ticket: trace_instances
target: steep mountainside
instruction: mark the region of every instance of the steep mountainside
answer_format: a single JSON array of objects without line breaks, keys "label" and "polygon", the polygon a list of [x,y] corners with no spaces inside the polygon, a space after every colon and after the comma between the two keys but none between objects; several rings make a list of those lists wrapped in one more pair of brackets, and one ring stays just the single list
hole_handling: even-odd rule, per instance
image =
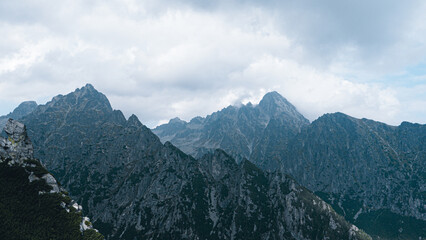
[{"label": "steep mountainside", "polygon": [[396,127],[365,119],[356,119],[341,113],[323,115],[301,132],[296,138],[292,140],[286,152],[281,155],[283,160],[283,170],[293,176],[303,185],[316,192],[330,203],[349,220],[364,228],[371,234],[381,235],[387,238],[404,238],[417,239],[421,237],[426,237],[426,164],[426,125],[414,124],[405,122]]},{"label": "steep mountainside", "polygon": [[1,222],[0,229],[0,239],[68,239],[72,240],[83,239],[96,239],[100,240],[104,238],[92,228],[89,220],[81,215],[81,207],[67,196],[67,194],[57,182],[53,176],[41,165],[39,161],[33,158],[33,148],[30,141],[27,136],[25,126],[15,120],[9,119],[6,124],[5,131],[8,136],[7,139],[0,137],[0,215]]},{"label": "steep mountainside", "polygon": [[[230,106],[205,118],[197,117],[193,119],[188,123],[177,118],[172,120],[167,124],[159,126],[152,131],[158,135],[163,142],[169,141],[187,153],[197,158],[201,157],[205,153],[218,148],[222,149],[234,156],[239,161],[245,158],[249,159],[264,169],[276,169],[279,165],[279,160],[276,156],[276,153],[285,149],[289,140],[297,134],[303,126],[309,124],[309,121],[302,116],[291,103],[276,92],[270,92],[264,96],[258,105],[254,106],[250,103],[239,107]],[[278,127],[281,131],[275,131]]]},{"label": "steep mountainside", "polygon": [[[350,221],[361,227],[371,234],[388,238],[411,238],[426,237],[426,185],[425,181],[426,143],[426,125],[413,124],[405,122],[396,127],[365,119],[356,119],[341,113],[327,114],[310,124],[301,124],[299,128],[294,128],[289,117],[284,117],[280,112],[292,112],[288,109],[284,111],[278,94],[272,93],[266,95],[256,108],[250,105],[239,108],[229,107],[206,118],[195,118],[189,123],[173,120],[166,124],[158,127],[153,131],[165,140],[170,140],[178,146],[198,146],[228,139],[230,134],[234,137],[231,142],[242,143],[237,145],[226,142],[223,147],[229,146],[230,154],[239,156],[247,144],[247,139],[254,140],[249,156],[250,161],[262,168],[271,170],[278,169],[295,177],[298,182],[314,191],[328,202]],[[258,116],[275,116],[263,122],[265,127],[247,134],[237,134],[246,129],[252,129],[256,122],[262,122]],[[249,110],[253,112],[267,112],[267,114],[246,114],[244,119],[245,125],[237,121],[228,120],[233,113],[238,116]],[[216,122],[215,128],[207,128],[207,122]],[[186,152],[193,154],[193,148]],[[221,116],[214,121],[214,116]],[[299,120],[303,118],[293,117]]]},{"label": "steep mountainside", "polygon": [[94,221],[94,225],[109,239],[133,239],[137,237],[143,239],[340,239],[368,239],[369,237],[338,215],[324,202],[290,178],[281,174],[268,175],[247,160],[238,165],[235,160],[221,151],[216,151],[197,161],[167,142],[163,145],[158,138],[134,116],[126,120],[120,111],[113,111],[105,96],[96,91],[90,84],[65,96],[58,96],[45,105],[39,106],[35,111],[24,118],[34,142],[36,155],[43,158],[46,165],[58,178],[66,189],[81,203]]},{"label": "steep mountainside", "polygon": [[37,103],[33,101],[25,101],[27,102],[22,102],[18,107],[14,109],[14,111],[4,116],[0,116],[0,129],[3,129],[7,122],[9,118],[15,119],[19,119],[27,115],[33,111],[37,106]]}]

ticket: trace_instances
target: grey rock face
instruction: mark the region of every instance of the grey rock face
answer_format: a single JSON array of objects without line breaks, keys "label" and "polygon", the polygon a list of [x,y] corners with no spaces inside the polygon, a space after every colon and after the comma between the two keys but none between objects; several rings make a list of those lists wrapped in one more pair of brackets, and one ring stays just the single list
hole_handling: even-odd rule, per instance
[{"label": "grey rock face", "polygon": [[7,135],[7,139],[0,137],[0,145],[2,149],[0,150],[0,154],[3,160],[9,159],[8,165],[18,164],[20,165],[24,164],[24,161],[33,158],[33,147],[30,140],[27,136],[26,127],[21,123],[13,119],[9,119],[6,124],[4,130]]},{"label": "grey rock face", "polygon": [[[229,156],[221,151],[216,151],[197,161],[168,142],[162,144],[159,138],[133,116],[126,120],[120,111],[112,110],[105,96],[89,85],[67,95],[54,98],[51,102],[39,107],[32,113],[24,118],[35,146],[35,154],[44,159],[45,163],[70,193],[74,197],[80,202],[94,221],[94,225],[109,239],[201,239],[329,239],[367,239],[368,237],[340,217],[325,203],[285,175],[268,175],[246,160],[238,164]],[[204,120],[195,118],[194,124]]]},{"label": "grey rock face", "polygon": [[[300,181],[313,190],[335,193],[352,193],[364,199],[366,204],[378,207],[386,206],[399,212],[422,219],[426,219],[424,206],[413,207],[408,205],[397,207],[392,204],[395,200],[407,203],[419,201],[426,202],[420,193],[426,189],[425,181],[420,177],[425,174],[426,146],[426,125],[404,123],[398,127],[389,126],[385,124],[364,119],[356,119],[340,113],[324,115],[308,127],[292,142],[288,152],[292,156],[286,156],[284,164],[290,173],[300,177]],[[387,199],[381,204],[375,203],[375,199]],[[409,186],[415,182],[416,186]],[[295,156],[295,152],[300,154]],[[402,197],[407,199],[398,199]]]},{"label": "grey rock face", "polygon": [[[337,215],[325,202],[298,184],[291,177],[277,172],[273,173],[266,173],[247,160],[243,160],[239,165],[234,159],[221,150],[217,150],[213,153],[207,154],[199,160],[203,170],[210,176],[212,184],[206,194],[209,204],[209,215],[215,226],[230,226],[229,230],[226,235],[219,237],[224,239],[321,239],[325,236],[332,239],[369,238],[354,226],[346,222],[342,217]],[[351,228],[356,229],[357,233],[353,236],[349,233]]]},{"label": "grey rock face", "polygon": [[[327,114],[308,125],[302,124],[295,128],[298,122],[303,122],[292,107],[286,108],[285,101],[279,101],[278,93],[270,93],[254,108],[248,106],[239,108],[229,107],[206,118],[197,118],[188,123],[172,121],[153,130],[163,139],[171,141],[197,157],[196,149],[186,146],[207,146],[211,143],[217,143],[209,147],[228,147],[231,155],[248,157],[256,165],[269,170],[280,170],[295,177],[298,182],[312,190],[325,199],[351,222],[369,230],[376,235],[384,234],[381,238],[412,238],[425,237],[426,227],[425,169],[426,155],[426,126],[404,122],[397,127],[365,119],[357,119],[341,113]],[[245,114],[248,108],[253,113],[260,108],[265,115],[253,114]],[[215,115],[218,120],[214,128],[208,128],[207,122],[212,123]],[[251,126],[260,126],[252,123],[256,121],[266,123],[264,128]],[[237,120],[229,120],[233,115],[247,117]],[[247,139],[254,140],[253,148],[248,148]],[[289,116],[281,114],[290,112]],[[222,146],[217,142],[226,143]]]},{"label": "grey rock face", "polygon": [[[33,153],[33,147],[31,142],[27,135],[26,126],[22,123],[12,119],[9,119],[6,124],[4,128],[5,133],[9,136],[7,139],[0,137],[0,141],[1,153],[0,163],[6,162],[10,166],[33,167],[37,167],[37,160],[34,160]],[[55,178],[49,173],[45,173],[37,177],[34,173],[30,171],[28,178],[29,182],[32,182],[36,180],[43,179],[52,189],[49,193],[58,193],[64,191],[59,185]]]},{"label": "grey rock face", "polygon": [[[287,151],[283,157],[283,166],[285,170],[303,184],[314,191],[325,193],[338,204],[348,200],[359,201],[361,206],[357,208],[359,212],[371,210],[388,209],[395,213],[420,219],[426,221],[426,199],[424,193],[426,189],[425,175],[426,149],[426,125],[414,124],[404,122],[398,127],[389,126],[385,124],[365,119],[356,119],[340,113],[325,115],[314,122],[300,133],[290,144]],[[355,213],[346,209],[347,214],[356,220]],[[425,222],[423,228],[426,230]]]},{"label": "grey rock face", "polygon": [[3,129],[7,122],[9,118],[15,119],[19,119],[27,115],[33,111],[37,106],[37,103],[33,101],[24,101],[26,102],[22,102],[18,107],[14,109],[14,111],[4,116],[0,116],[0,129]]},{"label": "grey rock face", "polygon": [[[61,222],[65,222],[72,218],[81,218],[81,208],[76,210],[70,210],[74,205],[79,205],[69,198],[65,191],[51,174],[42,166],[38,160],[34,159],[33,152],[33,147],[30,140],[27,135],[26,126],[22,123],[9,118],[3,131],[7,134],[7,139],[0,137],[0,171],[3,173],[0,176],[0,181],[12,180],[9,184],[16,184],[14,194],[21,196],[22,195],[33,198],[38,198],[38,202],[39,206],[31,209],[31,214],[39,214]],[[44,212],[40,212],[40,209],[46,209],[41,205],[50,203],[54,199],[63,201],[55,207],[61,206],[70,216],[65,216],[57,209],[51,210],[49,209]],[[33,230],[39,234],[44,231],[43,227],[23,226],[24,231],[19,231],[14,237],[19,239],[24,238],[24,232]],[[3,208],[16,209],[22,206],[5,206],[4,203],[9,201],[4,198],[11,198],[0,194],[0,204],[2,207],[2,212],[1,216],[8,218],[7,212]],[[43,198],[30,193],[39,188],[44,190],[38,191],[38,195],[51,194],[51,197]],[[12,216],[18,219],[22,217],[22,212],[11,212]],[[73,227],[74,222],[63,225],[59,224],[55,226],[59,228],[68,227]],[[0,239],[3,236],[9,236],[9,234],[4,234],[5,230],[3,224],[0,228]],[[28,181],[27,183],[22,183],[20,178],[23,174]],[[84,235],[86,230],[93,229],[91,226],[81,230],[81,235]],[[22,204],[27,203],[26,200],[19,199],[16,204]],[[39,223],[30,222],[25,224],[38,226]],[[9,176],[8,171],[13,171],[16,175],[10,174],[14,177]],[[71,237],[64,234],[63,239],[68,239]],[[76,235],[80,238],[73,237],[73,239],[80,239],[82,236]],[[6,218],[7,223],[14,222]],[[82,218],[82,223],[86,218]]]},{"label": "grey rock face", "polygon": [[[274,156],[276,151],[281,151],[285,149],[289,140],[293,137],[304,127],[310,122],[302,116],[291,103],[276,92],[270,92],[264,96],[258,105],[254,106],[250,103],[239,107],[230,106],[205,118],[197,117],[193,119],[188,123],[179,119],[172,119],[169,123],[156,127],[153,131],[163,142],[169,141],[181,149],[186,153],[198,158],[208,152],[218,148],[223,149],[240,161],[244,158],[248,159],[264,169],[272,170],[278,168],[279,164],[279,160]],[[278,127],[281,131],[275,131]]]}]

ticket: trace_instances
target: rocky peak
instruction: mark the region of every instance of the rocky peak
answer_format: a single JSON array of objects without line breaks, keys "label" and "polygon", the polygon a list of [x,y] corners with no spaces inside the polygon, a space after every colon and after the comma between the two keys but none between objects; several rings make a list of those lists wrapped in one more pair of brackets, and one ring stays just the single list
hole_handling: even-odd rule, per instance
[{"label": "rocky peak", "polygon": [[28,137],[25,125],[13,119],[9,119],[6,124],[4,130],[7,135],[7,139],[0,138],[0,143],[2,148],[3,156],[9,155],[12,159],[11,164],[17,163],[22,164],[24,160],[32,158],[33,152],[33,147]]},{"label": "rocky peak", "polygon": [[[380,122],[378,122],[368,119],[358,119],[345,114],[340,112],[335,113],[328,113],[323,115],[313,122],[309,127],[312,131],[321,132],[319,131],[328,132],[324,129],[333,129],[334,134],[341,138],[342,137],[350,135],[356,136],[359,135],[364,137],[366,136],[385,134],[385,136],[387,131],[392,132],[397,128]],[[361,145],[364,143],[360,143]]]},{"label": "rocky peak", "polygon": [[287,100],[287,99],[280,95],[278,92],[274,91],[266,94],[264,96],[260,102],[259,103],[259,107],[266,110],[273,110],[270,108],[276,108],[280,106],[284,106],[288,105],[288,107],[292,107],[294,108]]},{"label": "rocky peak", "polygon": [[168,122],[171,124],[185,124],[186,122],[182,120],[178,117],[176,117],[172,119]]},{"label": "rocky peak", "polygon": [[92,84],[88,83],[83,87],[83,88],[90,91],[96,91],[96,90],[93,86]]},{"label": "rocky peak", "polygon": [[19,122],[12,119],[9,119],[4,129],[4,130],[8,136],[10,138],[17,142],[18,142],[27,138],[26,129],[25,125]]},{"label": "rocky peak", "polygon": [[204,118],[203,118],[199,116],[198,116],[196,117],[195,117],[190,120],[190,124],[200,124],[204,122]]},{"label": "rocky peak", "polygon": [[86,94],[91,92],[92,93],[99,93],[94,87],[93,85],[88,83],[84,86],[80,88],[78,88],[74,91],[82,94]]},{"label": "rocky peak", "polygon": [[292,120],[303,122],[303,123],[308,125],[309,121],[301,115],[293,105],[277,92],[273,91],[266,94],[263,98],[259,103],[258,107],[263,111],[272,117],[281,116],[283,115]]},{"label": "rocky peak", "polygon": [[139,120],[136,115],[132,114],[129,118],[127,122],[129,125],[134,126],[141,127],[142,125],[142,124]]},{"label": "rocky peak", "polygon": [[84,87],[78,88],[75,90],[74,95],[77,95],[81,97],[96,97],[96,98],[104,100],[102,96],[103,94],[99,92],[90,84],[86,84]]},{"label": "rocky peak", "polygon": [[273,92],[269,92],[265,94],[261,101],[262,102],[274,102],[287,101],[284,97],[277,92],[275,91],[271,91]]},{"label": "rocky peak", "polygon": [[24,101],[26,102],[23,102],[16,108],[14,110],[11,114],[10,117],[16,119],[18,119],[29,114],[30,113],[37,107],[37,103],[34,101]]},{"label": "rocky peak", "polygon": [[[170,119],[168,123],[166,124],[159,125],[156,129],[157,130],[156,134],[158,135],[158,133],[165,132],[173,131],[175,129],[180,129],[182,130],[186,128],[187,124],[186,122],[177,117],[176,118]],[[162,139],[163,143],[171,139]]]},{"label": "rocky peak", "polygon": [[[152,131],[159,136],[162,142],[170,141],[186,153],[198,158],[202,157],[204,154],[217,148],[220,148],[235,157],[239,163],[243,158],[261,162],[268,162],[268,164],[261,164],[262,167],[266,166],[275,167],[278,160],[274,160],[274,163],[269,164],[271,158],[277,159],[276,156],[264,156],[270,142],[274,145],[271,148],[283,150],[290,138],[299,132],[303,126],[308,125],[309,121],[301,115],[291,103],[290,103],[277,92],[270,92],[264,96],[262,100],[258,105],[254,106],[250,103],[239,107],[229,106],[207,116],[205,118],[197,117],[193,119],[188,123],[184,122],[179,119],[173,119],[167,124],[160,125]],[[262,160],[254,160],[252,156],[257,158]]]},{"label": "rocky peak", "polygon": [[331,121],[336,122],[344,120],[347,120],[354,121],[359,120],[341,112],[336,112],[334,113],[327,113],[318,118],[317,121]]},{"label": "rocky peak", "polygon": [[23,102],[10,113],[4,116],[0,116],[0,129],[4,129],[3,128],[8,120],[9,118],[18,119],[19,119],[29,114],[35,110],[37,106],[37,103],[33,101],[26,101],[24,102]]},{"label": "rocky peak", "polygon": [[[39,136],[34,136],[33,133],[36,130],[31,126],[40,124],[44,127],[41,131],[48,131],[48,129],[59,128],[63,128],[70,123],[78,121],[78,119],[87,119],[84,123],[80,121],[78,124],[84,124],[92,122],[104,122],[108,119],[122,124],[125,120],[119,112],[114,112],[108,100],[105,95],[99,92],[90,85],[85,85],[87,86],[75,90],[75,91],[65,95],[59,95],[55,97],[50,101],[44,105],[40,105],[30,114],[20,119],[24,123],[28,126],[29,134],[33,141],[38,141]],[[45,124],[49,122],[54,124]]]},{"label": "rocky peak", "polygon": [[99,92],[98,92],[92,85],[88,84],[82,88],[78,88],[74,91],[66,95],[59,95],[53,98],[52,101],[48,102],[43,109],[47,107],[59,108],[67,109],[72,107],[76,110],[93,110],[99,112],[109,113],[113,111],[109,101],[108,100],[105,95]]},{"label": "rocky peak", "polygon": [[[58,98],[57,103],[65,103],[60,107],[45,107],[45,111],[34,113],[26,118],[30,135],[35,145],[35,151],[75,198],[82,204],[101,231],[112,239],[285,239],[289,239],[297,233],[303,230],[303,236],[297,239],[308,239],[319,238],[342,239],[326,232],[315,233],[309,230],[323,222],[319,218],[308,220],[315,216],[326,217],[310,206],[311,211],[299,206],[290,206],[286,203],[289,196],[296,204],[304,197],[295,191],[291,196],[280,195],[276,198],[277,189],[269,189],[271,185],[264,172],[246,161],[237,166],[234,159],[221,150],[214,151],[198,161],[184,153],[169,142],[162,145],[158,138],[144,126],[138,127],[139,121],[136,116],[131,116],[124,125],[110,119],[121,119],[121,113],[107,114],[95,108],[86,108],[90,101],[81,101],[75,105],[84,95],[90,93],[90,89],[84,93],[74,93]],[[228,122],[211,122],[205,129],[207,134],[226,133],[225,137],[217,135],[218,139],[225,139],[220,144],[224,146],[248,145],[248,143],[239,141],[234,137],[240,130],[251,129],[246,138],[253,140],[255,131],[261,130],[254,120],[239,119],[260,113],[253,108],[253,113],[245,115],[233,115],[241,118],[224,117]],[[294,211],[294,216],[304,218],[297,221],[286,217],[288,210]],[[199,133],[195,127],[190,129],[189,134]],[[341,234],[348,229],[339,229]],[[236,113],[238,109],[228,108]],[[323,226],[329,230],[327,222]]]},{"label": "rocky peak", "polygon": [[[12,119],[9,119],[5,126],[4,130],[8,137],[7,139],[0,138],[0,163],[6,162],[10,166],[14,166],[16,165],[24,167],[35,167],[39,162],[33,160],[33,147],[31,142],[27,135],[26,126],[22,123]],[[41,176],[37,176],[32,172],[30,170],[30,175],[28,178],[30,182],[35,180],[44,179],[48,185],[52,187],[51,193],[60,192],[60,188],[54,177],[51,174],[47,173]]]}]

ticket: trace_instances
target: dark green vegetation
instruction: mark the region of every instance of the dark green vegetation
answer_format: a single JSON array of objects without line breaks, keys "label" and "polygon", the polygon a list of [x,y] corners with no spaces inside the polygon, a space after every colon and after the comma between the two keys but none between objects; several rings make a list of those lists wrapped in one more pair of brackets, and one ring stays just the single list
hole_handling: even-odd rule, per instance
[{"label": "dark green vegetation", "polygon": [[218,239],[325,239],[369,239],[365,234],[336,214],[327,204],[307,190],[301,187],[291,178],[283,174],[269,174],[246,160],[241,160],[238,165],[233,158],[219,150],[209,154],[198,161],[167,142],[163,145],[159,139],[133,115],[127,121],[121,112],[113,110],[105,96],[94,89],[90,84],[65,96],[58,96],[45,105],[41,105],[24,119],[34,143],[34,152],[60,181],[74,199],[81,203],[96,227],[109,239]]},{"label": "dark green vegetation", "polygon": [[413,217],[399,215],[394,213],[389,210],[385,209],[374,210],[363,206],[361,201],[358,201],[346,198],[340,200],[340,205],[336,200],[340,197],[327,194],[320,192],[316,194],[326,201],[329,202],[336,212],[345,217],[352,220],[356,225],[370,234],[375,239],[419,239],[419,237],[423,236],[426,231],[426,225],[424,222]]},{"label": "dark green vegetation", "polygon": [[42,180],[35,181],[30,183],[28,179],[29,175],[22,166],[8,166],[7,163],[0,163],[0,203],[0,218],[2,222],[0,229],[0,239],[98,239],[96,238],[83,238],[82,234],[80,231],[81,213],[76,212],[73,207],[69,213],[61,206],[61,202],[69,204],[72,199],[59,193],[49,194],[38,194],[39,191],[50,191],[51,187]]},{"label": "dark green vegetation", "polygon": [[28,139],[26,139],[26,134],[24,130],[22,136],[9,136],[9,140],[0,138],[1,145],[0,154],[0,217],[1,221],[0,228],[0,239],[9,239],[7,240],[20,239],[24,240],[31,239],[38,239],[43,240],[48,239],[69,240],[99,240],[104,239],[102,235],[91,229],[84,231],[80,231],[80,224],[83,219],[80,211],[71,206],[72,201],[66,192],[54,190],[51,184],[57,184],[52,182],[48,183],[43,177],[50,176],[47,170],[37,160],[30,158],[32,148]]}]

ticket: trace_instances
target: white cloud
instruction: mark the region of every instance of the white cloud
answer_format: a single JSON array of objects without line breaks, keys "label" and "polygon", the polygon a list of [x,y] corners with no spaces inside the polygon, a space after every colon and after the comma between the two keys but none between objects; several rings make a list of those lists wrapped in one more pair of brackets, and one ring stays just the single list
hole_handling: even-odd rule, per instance
[{"label": "white cloud", "polygon": [[[415,103],[424,102],[426,97],[419,93],[411,98],[401,93],[413,91],[410,86],[402,90],[384,81],[374,82],[389,75],[403,73],[408,65],[417,63],[426,56],[424,5],[413,7],[413,3],[395,6],[384,6],[380,12],[369,10],[370,4],[362,3],[353,7],[354,11],[335,1],[327,1],[325,5],[268,1],[262,5],[253,1],[224,1],[214,4],[186,1],[127,1],[66,1],[60,4],[52,1],[36,2],[5,1],[0,4],[0,34],[6,37],[0,38],[0,101],[9,103],[1,106],[17,105],[22,100],[34,99],[41,103],[60,93],[67,93],[90,82],[111,100],[113,107],[123,110],[127,116],[134,112],[146,124],[153,126],[167,119],[177,116],[187,120],[198,115],[202,116],[238,102],[258,102],[266,91],[277,90],[292,102],[311,120],[326,112],[342,111],[357,117],[366,117],[395,124],[403,120],[426,121],[414,111]],[[13,109],[3,108],[0,113],[5,114]],[[379,3],[370,6],[379,8]]]},{"label": "white cloud", "polygon": [[269,56],[266,56],[253,63],[241,72],[235,73],[231,77],[234,81],[243,82],[247,82],[249,86],[257,84],[260,87],[264,87],[270,90],[277,90],[291,102],[306,116],[312,120],[327,112],[333,112],[340,111],[358,117],[367,117],[396,124],[398,120],[395,120],[396,115],[400,110],[400,104],[393,91],[376,85],[360,83],[354,83],[329,73],[318,71],[313,68],[301,65],[291,60],[277,58]]}]

